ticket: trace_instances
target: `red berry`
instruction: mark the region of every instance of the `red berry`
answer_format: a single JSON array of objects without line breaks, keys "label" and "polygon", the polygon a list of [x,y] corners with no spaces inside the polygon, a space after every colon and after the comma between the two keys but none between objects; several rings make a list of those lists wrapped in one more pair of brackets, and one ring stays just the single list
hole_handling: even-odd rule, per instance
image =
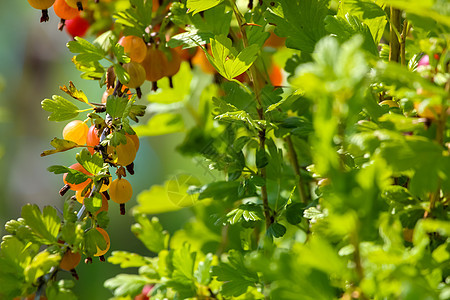
[{"label": "red berry", "polygon": [[86,33],[90,25],[88,21],[79,16],[78,16],[74,18],[65,22],[65,26],[67,33],[73,37],[80,36],[78,37],[83,37]]}]

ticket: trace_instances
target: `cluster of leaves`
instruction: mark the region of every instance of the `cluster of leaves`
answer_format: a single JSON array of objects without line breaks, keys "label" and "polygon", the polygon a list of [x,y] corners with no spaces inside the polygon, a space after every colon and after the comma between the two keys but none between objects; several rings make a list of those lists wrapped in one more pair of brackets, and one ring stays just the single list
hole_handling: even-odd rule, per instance
[{"label": "cluster of leaves", "polygon": [[[134,126],[139,136],[159,135],[185,131],[185,137],[177,149],[181,154],[194,157],[207,166],[215,180],[202,184],[190,176],[179,176],[141,193],[133,210],[137,222],[131,230],[150,251],[148,257],[120,251],[113,252],[107,261],[123,268],[139,267],[138,275],[120,274],[104,283],[117,299],[130,299],[143,292],[152,299],[218,298],[257,299],[334,299],[448,299],[450,292],[450,224],[448,206],[450,191],[449,46],[450,13],[444,1],[359,1],[297,0],[251,1],[247,10],[247,1],[185,0],[172,2],[158,35],[162,38],[171,25],[186,31],[175,35],[166,43],[168,47],[200,48],[219,75],[209,77],[185,64],[174,78],[175,88],[171,89],[163,83],[158,90],[148,95],[149,109],[153,114],[147,124]],[[67,203],[63,220],[44,221],[57,214],[47,207],[42,216],[36,207],[26,206],[20,220],[8,222],[7,228],[11,235],[4,237],[0,257],[0,276],[11,283],[19,277],[23,282],[0,290],[1,295],[29,294],[38,281],[52,273],[60,259],[61,247],[54,246],[60,236],[75,249],[83,249],[87,241],[82,232],[87,221],[76,217]],[[85,78],[95,78],[106,84],[108,71],[99,63],[113,53],[112,67],[121,82],[127,78],[119,63],[127,60],[120,47],[113,46],[116,38],[112,30],[92,43],[79,39],[69,45],[69,50],[79,54],[73,59]],[[152,10],[151,1],[133,0],[129,9],[114,15],[126,31],[152,38],[146,27],[157,24],[144,12]],[[156,218],[148,219],[146,215],[179,209],[190,205],[195,216],[169,237]],[[118,126],[131,129],[126,118],[132,118],[133,100],[117,97],[106,105],[106,111],[119,119]],[[269,66],[273,60],[281,60],[289,77],[281,88],[270,85]],[[56,118],[73,118],[79,111],[71,107],[72,114],[61,113],[70,105],[58,97],[46,103]],[[106,165],[94,163],[100,158],[81,151],[79,159],[95,165],[100,180]],[[276,52],[264,44],[271,34],[285,39],[285,46]],[[34,243],[51,245],[39,253]],[[58,283],[58,293],[65,293],[66,284]],[[9,261],[13,253],[19,251],[25,255]],[[56,288],[56,283],[47,287],[48,297]],[[417,65],[426,55],[429,64]],[[235,78],[245,73],[249,81]],[[170,1],[163,1],[162,12]]]}]

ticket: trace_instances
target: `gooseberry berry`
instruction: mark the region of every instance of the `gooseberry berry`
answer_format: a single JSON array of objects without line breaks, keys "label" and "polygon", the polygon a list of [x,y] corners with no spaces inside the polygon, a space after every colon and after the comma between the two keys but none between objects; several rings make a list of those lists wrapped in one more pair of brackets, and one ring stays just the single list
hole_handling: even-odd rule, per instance
[{"label": "gooseberry berry", "polygon": [[120,204],[128,202],[131,199],[133,191],[132,192],[132,187],[128,180],[127,181],[124,177],[119,179],[115,179],[111,184],[109,191],[110,196],[112,201],[113,201]]},{"label": "gooseberry berry", "polygon": [[140,142],[138,136],[135,134],[131,134],[133,135],[126,133],[125,135],[132,139],[135,145],[136,150],[137,152],[140,146]]},{"label": "gooseberry berry", "polygon": [[[92,182],[93,181],[89,178],[85,181],[81,183],[76,184],[68,183],[66,180],[67,173],[66,172],[63,176],[63,180],[65,184],[69,186],[71,190],[75,191],[82,190]],[[87,175],[92,175],[92,174],[85,170],[83,166],[81,164],[77,163],[76,163],[72,165],[68,168],[79,171]]]},{"label": "gooseberry berry", "polygon": [[83,8],[87,6],[87,4],[88,0],[65,0],[68,5],[73,8],[77,8],[79,10],[83,10]]},{"label": "gooseberry berry", "polygon": [[147,47],[142,38],[140,38],[136,36],[130,36],[125,36],[120,39],[118,43],[124,47],[124,49],[125,53],[129,56],[131,60],[139,63],[143,61],[145,59],[147,52]]},{"label": "gooseberry berry", "polygon": [[[198,51],[192,59],[192,63],[195,65],[196,65],[200,66],[201,70],[205,73],[210,74],[214,74],[217,72],[216,70],[208,60],[205,53],[202,51]],[[210,52],[210,50],[207,51]]]},{"label": "gooseberry berry", "polygon": [[277,86],[281,86],[283,82],[283,77],[282,72],[280,67],[274,63],[273,63],[269,71],[269,78],[272,85],[272,86],[276,87]]},{"label": "gooseberry berry", "polygon": [[130,77],[129,82],[124,84],[130,88],[135,88],[137,92],[138,98],[140,98],[142,94],[141,95],[140,86],[145,82],[146,78],[146,72],[143,66],[136,62],[132,61],[129,63],[123,64],[123,67],[129,75]]},{"label": "gooseberry berry", "polygon": [[80,145],[82,145],[86,144],[87,135],[89,130],[88,126],[82,121],[78,120],[75,120],[70,122],[64,127],[63,132],[63,138],[70,141],[74,142]]},{"label": "gooseberry berry", "polygon": [[130,137],[126,136],[125,135],[127,142],[124,144],[120,144],[114,147],[112,146],[108,146],[107,151],[108,154],[112,155],[113,161],[116,164],[122,166],[126,166],[132,163],[134,160],[136,156],[136,147],[133,141]]},{"label": "gooseberry berry", "polygon": [[33,8],[38,9],[42,11],[42,15],[40,19],[40,22],[47,22],[49,19],[48,12],[48,8],[49,8],[54,4],[55,0],[28,0],[29,3]]},{"label": "gooseberry berry", "polygon": [[93,255],[95,256],[101,256],[107,253],[110,247],[110,239],[108,234],[103,228],[97,227],[96,226],[96,230],[101,233],[101,234],[106,242],[106,247],[104,250],[100,249],[97,245],[97,253]]},{"label": "gooseberry berry", "polygon": [[169,79],[169,84],[172,89],[173,87],[172,76],[174,76],[179,71],[181,64],[181,59],[179,54],[175,49],[171,48],[170,48],[169,52],[170,50],[171,57],[167,59],[167,64],[165,69],[164,70],[165,74]]},{"label": "gooseberry berry", "polygon": [[100,138],[98,135],[98,130],[93,124],[89,129],[87,135],[86,140],[86,144],[87,146],[91,146],[93,147],[88,147],[89,152],[92,154],[94,154],[94,147],[100,143]]},{"label": "gooseberry berry", "polygon": [[64,270],[69,271],[75,268],[79,263],[81,259],[81,254],[78,252],[75,253],[70,250],[67,250],[64,254],[60,262],[60,263],[59,267]]},{"label": "gooseberry berry", "polygon": [[65,22],[65,28],[68,34],[72,36],[73,38],[77,36],[82,37],[85,35],[90,26],[90,23],[85,19],[78,15],[78,16]]},{"label": "gooseberry berry", "polygon": [[54,11],[57,16],[61,18],[61,19],[57,29],[62,30],[65,25],[65,20],[69,20],[74,18],[78,16],[80,14],[79,13],[78,9],[70,7],[66,2],[65,0],[56,0],[53,6]]},{"label": "gooseberry berry", "polygon": [[167,59],[163,51],[152,47],[147,47],[147,53],[145,59],[141,63],[145,70],[146,74],[146,80],[153,82],[153,90],[156,90],[157,88],[156,82],[160,79],[164,77],[165,71],[167,64]]}]

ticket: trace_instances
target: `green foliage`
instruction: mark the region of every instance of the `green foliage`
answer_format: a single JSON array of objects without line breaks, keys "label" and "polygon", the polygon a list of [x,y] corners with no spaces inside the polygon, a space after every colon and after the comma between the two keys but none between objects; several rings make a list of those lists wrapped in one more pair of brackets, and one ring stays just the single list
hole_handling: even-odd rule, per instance
[{"label": "green foliage", "polygon": [[[67,45],[83,79],[98,80],[101,87],[114,88],[105,105],[93,103],[71,83],[60,89],[89,108],[82,110],[59,95],[42,101],[43,109],[50,112],[49,121],[72,120],[83,111],[100,132],[101,141],[93,155],[85,148],[75,158],[92,176],[63,166],[52,166],[47,169],[56,174],[67,174],[66,179],[71,185],[93,180],[81,193],[86,197],[82,207],[70,199],[65,202],[62,219],[52,207],[23,206],[21,218],[7,222],[0,253],[0,297],[12,298],[43,290],[50,299],[75,299],[72,282],[58,277],[60,259],[69,248],[89,258],[108,245],[96,227],[106,228],[110,220],[106,211],[96,214],[102,205],[101,185],[115,166],[118,178],[126,175],[125,166],[116,166],[106,148],[125,144],[127,135],[154,136],[176,133],[184,135],[175,150],[198,162],[213,179],[200,180],[186,173],[179,173],[160,185],[154,185],[137,195],[137,205],[132,210],[135,222],[130,229],[149,252],[139,254],[117,250],[108,257],[108,262],[124,268],[137,268],[137,274],[119,274],[104,282],[116,299],[131,299],[137,295],[160,299],[443,299],[449,298],[450,234],[449,206],[450,184],[449,60],[449,9],[445,1],[311,0],[237,1],[207,0],[165,1],[156,9],[153,1],[129,0],[119,6],[111,5],[108,11],[116,20],[115,29],[104,31],[91,43],[88,39],[76,38]],[[121,65],[131,60],[117,42],[119,34],[141,36],[144,42],[169,54],[168,47],[200,51],[189,62],[198,66],[182,63],[180,70],[170,81],[161,79],[146,96],[147,105],[137,105],[135,95],[129,97],[121,88],[130,78]],[[190,217],[181,228],[166,230],[154,214],[190,209]],[[44,151],[42,156],[84,147],[56,137],[50,144],[56,149]],[[129,119],[136,121],[150,111],[146,124],[131,127]],[[401,23],[391,19],[390,9],[401,9]],[[284,62],[281,81],[276,80],[275,66]],[[393,61],[389,51],[399,51],[400,62]],[[400,38],[398,50],[391,39]]]}]

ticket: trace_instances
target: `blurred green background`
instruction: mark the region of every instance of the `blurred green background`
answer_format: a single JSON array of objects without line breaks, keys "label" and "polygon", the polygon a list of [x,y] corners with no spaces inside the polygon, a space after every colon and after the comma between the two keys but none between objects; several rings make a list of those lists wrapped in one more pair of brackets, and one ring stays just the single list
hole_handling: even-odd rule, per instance
[{"label": "blurred green background", "polygon": [[[47,167],[57,164],[69,166],[75,162],[75,150],[42,158],[39,153],[52,147],[48,143],[54,137],[61,137],[66,122],[56,123],[47,121],[48,112],[42,110],[40,102],[54,94],[64,95],[58,87],[73,81],[76,87],[83,90],[91,101],[99,103],[104,90],[98,87],[98,82],[82,80],[71,61],[72,55],[64,45],[71,39],[66,32],[57,31],[58,19],[52,10],[49,11],[50,21],[46,23],[39,23],[40,11],[34,9],[24,1],[0,1],[0,8],[0,184],[0,234],[5,236],[4,223],[11,219],[20,217],[21,207],[27,203],[37,204],[40,208],[48,204],[61,210],[65,199],[74,193],[70,192],[63,198],[57,193],[63,184],[61,177],[48,172]],[[127,177],[133,185],[134,197],[127,205],[128,211],[126,216],[120,216],[118,205],[110,205],[110,225],[108,229],[111,239],[111,251],[118,250],[130,251],[145,255],[150,255],[129,229],[134,220],[129,209],[136,204],[136,194],[154,184],[160,184],[172,176],[184,170],[188,170],[201,178],[205,171],[204,166],[200,166],[193,161],[182,157],[175,151],[175,147],[183,138],[183,133],[159,137],[141,138],[141,146],[135,162],[136,175]],[[78,271],[80,279],[77,283],[75,290],[80,299],[107,299],[113,295],[103,287],[103,282],[121,272],[120,268],[95,259],[92,265],[79,264]],[[189,208],[173,212],[159,215],[164,228],[171,232],[180,227],[191,215]],[[144,95],[150,88],[148,81],[143,88]],[[137,103],[146,104],[145,97]],[[128,268],[126,272],[137,272]]]}]

